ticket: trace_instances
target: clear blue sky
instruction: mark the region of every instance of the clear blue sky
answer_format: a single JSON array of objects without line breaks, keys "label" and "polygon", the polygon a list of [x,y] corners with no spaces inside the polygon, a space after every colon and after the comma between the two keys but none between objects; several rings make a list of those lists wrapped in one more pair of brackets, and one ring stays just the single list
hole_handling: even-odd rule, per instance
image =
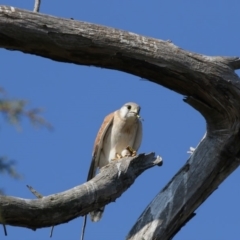
[{"label": "clear blue sky", "polygon": [[[155,152],[163,157],[165,165],[148,170],[139,177],[132,187],[113,203],[107,206],[102,219],[99,223],[88,222],[86,230],[85,240],[122,240],[146,206],[187,160],[189,156],[187,152],[190,146],[196,146],[205,133],[205,121],[201,115],[182,101],[183,96],[135,76],[112,70],[66,64],[19,52],[0,49],[1,84],[11,98],[21,98],[29,100],[29,107],[42,107],[46,110],[43,115],[55,128],[52,132],[45,129],[34,129],[25,118],[22,122],[22,131],[20,132],[0,118],[0,126],[1,156],[6,155],[17,161],[17,169],[25,177],[19,181],[1,175],[0,187],[5,189],[5,194],[25,198],[34,198],[25,185],[30,184],[43,195],[47,195],[63,191],[85,182],[90,162],[94,139],[105,115],[121,107],[125,102],[134,101],[140,104],[142,109],[144,136],[140,152]],[[175,45],[187,50],[207,55],[240,56],[239,0],[166,1],[152,0],[124,1],[102,0],[76,1],[52,1],[42,0],[41,12],[60,17],[69,18],[113,27],[164,40],[172,40]],[[239,215],[240,190],[239,192],[240,173],[239,168],[222,184],[200,208],[196,210],[197,215],[176,235],[175,240],[214,240],[239,239],[240,220]],[[32,231],[28,229],[7,226],[8,237],[4,237],[0,227],[0,238],[8,240],[29,239],[42,240],[49,239],[49,228]],[[79,239],[82,225],[82,218],[78,218],[68,223],[55,227],[53,240]],[[9,5],[30,10],[34,7],[33,0],[2,0],[1,4]]]}]

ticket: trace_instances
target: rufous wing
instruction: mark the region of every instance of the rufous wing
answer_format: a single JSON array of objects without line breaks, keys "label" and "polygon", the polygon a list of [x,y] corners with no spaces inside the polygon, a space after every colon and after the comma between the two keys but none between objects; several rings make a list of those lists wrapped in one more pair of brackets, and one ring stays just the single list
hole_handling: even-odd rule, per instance
[{"label": "rufous wing", "polygon": [[87,181],[88,181],[94,177],[95,176],[98,165],[100,154],[101,148],[102,150],[103,141],[104,137],[111,126],[113,124],[114,112],[106,116],[98,132],[97,136],[95,140],[93,151],[91,164],[90,167],[88,174]]}]

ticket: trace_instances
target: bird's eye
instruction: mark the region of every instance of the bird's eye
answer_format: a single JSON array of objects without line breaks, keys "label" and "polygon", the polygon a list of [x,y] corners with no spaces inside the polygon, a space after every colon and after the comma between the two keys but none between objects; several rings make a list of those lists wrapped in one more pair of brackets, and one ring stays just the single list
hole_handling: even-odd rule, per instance
[{"label": "bird's eye", "polygon": [[127,105],[128,110],[132,109],[131,108],[131,106],[129,105]]}]

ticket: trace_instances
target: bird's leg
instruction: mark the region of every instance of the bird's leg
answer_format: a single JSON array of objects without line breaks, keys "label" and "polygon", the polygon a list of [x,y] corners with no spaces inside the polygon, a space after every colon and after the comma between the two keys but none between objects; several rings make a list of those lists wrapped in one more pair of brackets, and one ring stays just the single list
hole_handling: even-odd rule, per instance
[{"label": "bird's leg", "polygon": [[126,150],[128,150],[130,154],[130,156],[134,157],[135,156],[137,155],[137,151],[132,148],[133,147],[127,146]]}]

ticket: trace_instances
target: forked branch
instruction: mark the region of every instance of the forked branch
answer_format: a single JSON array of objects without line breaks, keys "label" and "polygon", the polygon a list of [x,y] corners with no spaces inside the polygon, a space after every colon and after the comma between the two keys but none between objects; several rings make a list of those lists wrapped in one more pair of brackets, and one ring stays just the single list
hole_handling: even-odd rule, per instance
[{"label": "forked branch", "polygon": [[[4,6],[0,6],[0,47],[12,50],[16,50],[48,58],[57,61],[75,63],[75,64],[101,67],[123,71],[149,80],[185,96],[185,101],[202,114],[207,123],[207,132],[206,136],[186,163],[160,193],[153,200],[142,214],[128,235],[128,239],[171,239],[184,224],[193,216],[194,212],[227,177],[239,166],[240,150],[240,82],[235,70],[240,68],[240,57],[226,57],[206,56],[186,51],[169,42],[141,36],[133,33],[83,22],[68,19],[64,19]],[[101,189],[103,196],[95,198],[91,193],[95,186],[92,180],[81,186],[83,193],[80,197],[80,187],[73,188],[77,193],[77,199],[73,196],[68,199],[69,191],[37,200],[28,201],[7,197],[1,197],[1,201],[10,201],[9,205],[0,205],[4,207],[5,222],[12,225],[32,227],[50,226],[62,223],[70,220],[77,216],[81,216],[96,208],[103,206],[122,194],[114,188],[109,196],[105,195],[107,189]],[[63,215],[61,221],[56,214],[58,202],[68,200],[61,210]],[[11,209],[19,210],[19,202],[26,208],[24,214],[19,215],[23,210],[12,213]],[[40,200],[45,209],[29,210],[29,206],[38,206]],[[47,219],[33,218],[35,211],[43,214]],[[68,209],[68,203],[75,207]],[[30,219],[32,225],[29,225],[26,219]],[[88,198],[83,197],[86,193],[90,194]],[[123,184],[119,189],[124,190]],[[81,196],[82,202],[78,203]],[[116,173],[115,178],[119,178]]]}]

